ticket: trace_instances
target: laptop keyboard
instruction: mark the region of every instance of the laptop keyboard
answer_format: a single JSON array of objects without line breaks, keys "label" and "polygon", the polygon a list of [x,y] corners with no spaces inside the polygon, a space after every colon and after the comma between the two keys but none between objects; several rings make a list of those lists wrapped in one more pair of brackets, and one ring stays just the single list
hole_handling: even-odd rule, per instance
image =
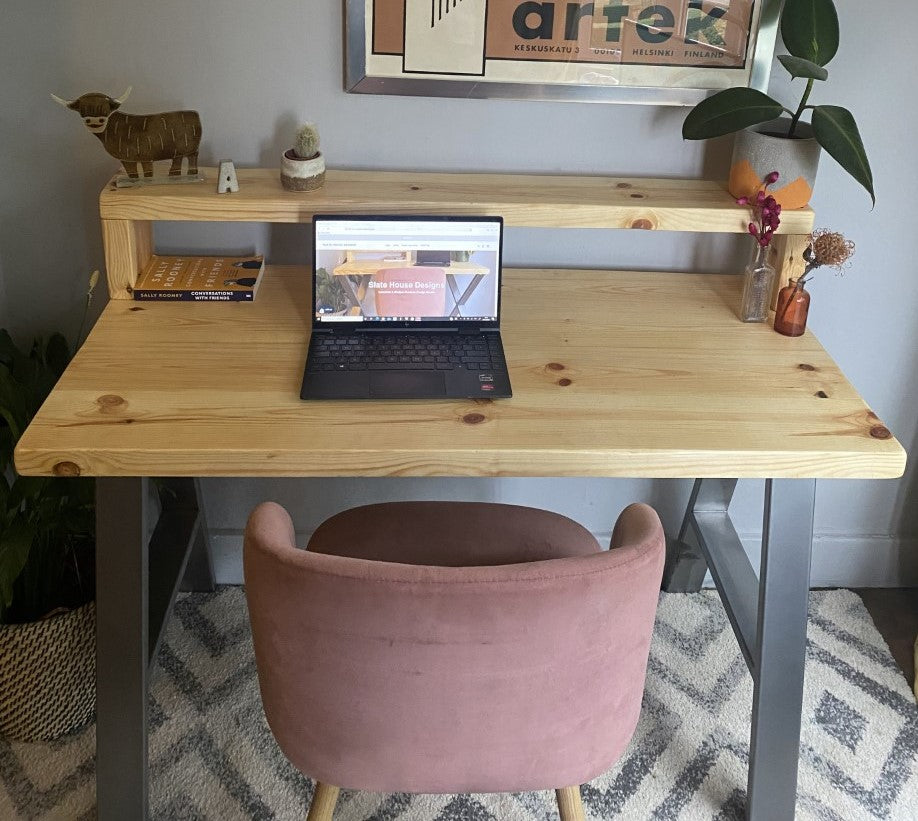
[{"label": "laptop keyboard", "polygon": [[314,371],[371,370],[444,370],[465,369],[471,371],[489,371],[506,367],[500,339],[494,334],[471,334],[443,333],[405,334],[380,332],[350,336],[313,335],[309,355],[309,369]]}]

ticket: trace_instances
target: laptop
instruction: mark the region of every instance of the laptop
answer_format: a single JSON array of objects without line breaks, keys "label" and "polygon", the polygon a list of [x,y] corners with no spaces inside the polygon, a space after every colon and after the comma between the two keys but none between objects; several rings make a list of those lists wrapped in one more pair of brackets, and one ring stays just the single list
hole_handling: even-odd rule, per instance
[{"label": "laptop", "polygon": [[312,329],[301,392],[301,399],[394,399],[509,398],[512,394],[500,331],[500,300],[503,221],[501,217],[316,215],[313,219]]}]

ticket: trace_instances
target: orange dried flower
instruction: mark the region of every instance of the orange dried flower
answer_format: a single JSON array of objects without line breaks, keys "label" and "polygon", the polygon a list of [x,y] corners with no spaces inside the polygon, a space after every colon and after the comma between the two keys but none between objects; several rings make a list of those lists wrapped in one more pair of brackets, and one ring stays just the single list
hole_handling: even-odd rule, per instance
[{"label": "orange dried flower", "polygon": [[813,272],[816,268],[824,266],[832,267],[841,273],[847,265],[855,250],[855,244],[840,233],[830,231],[826,229],[821,229],[810,233],[808,240],[808,246],[803,255],[806,265],[803,275],[798,279],[797,287],[801,287],[810,279]]},{"label": "orange dried flower", "polygon": [[855,244],[851,241],[846,239],[842,234],[822,229],[813,232],[809,237],[810,247],[812,251],[812,261],[817,266],[827,265],[841,270],[849,260],[855,250]]}]

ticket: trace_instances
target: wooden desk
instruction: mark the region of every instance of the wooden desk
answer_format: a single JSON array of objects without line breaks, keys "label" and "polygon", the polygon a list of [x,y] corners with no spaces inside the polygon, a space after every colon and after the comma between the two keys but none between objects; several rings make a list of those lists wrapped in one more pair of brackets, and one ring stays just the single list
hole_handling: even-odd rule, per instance
[{"label": "wooden desk", "polygon": [[[746,813],[749,819],[793,819],[795,801],[815,478],[897,478],[906,464],[903,448],[862,401],[811,334],[795,340],[737,320],[739,277],[590,271],[508,271],[503,295],[504,337],[514,391],[512,401],[300,402],[298,396],[311,320],[305,270],[269,268],[255,303],[131,303],[131,289],[153,249],[153,220],[305,222],[315,213],[502,215],[507,226],[746,233],[749,216],[716,181],[328,170],[324,188],[308,194],[283,191],[275,169],[238,169],[239,193],[215,194],[216,169],[204,169],[204,184],[103,190],[99,200],[111,304],[18,445],[15,463],[25,475],[97,475],[97,792],[99,821],[144,818],[147,806],[147,673],[181,575],[197,586],[211,584],[205,525],[193,481],[177,477],[148,544],[148,477],[247,476],[517,476],[694,477],[697,481],[663,580],[668,590],[697,590],[709,565],[754,681]],[[727,509],[738,477],[766,478],[762,563],[757,577],[731,524]],[[785,211],[769,255],[782,280],[800,274],[813,211]]]},{"label": "wooden desk", "polygon": [[237,305],[112,301],[18,446],[15,462],[21,471],[30,475],[79,474],[98,476],[387,476],[838,477],[881,478],[901,475],[905,457],[900,445],[886,433],[811,333],[797,340],[779,336],[768,325],[742,324],[735,317],[739,277],[593,271],[509,270],[503,291],[504,336],[514,392],[510,401],[362,402],[303,402],[298,398],[310,325],[306,269],[268,267],[256,301]]},{"label": "wooden desk", "polygon": [[[255,303],[167,303],[113,300],[16,449],[18,470],[30,475],[91,474],[98,479],[98,790],[100,819],[143,817],[147,792],[147,666],[184,564],[182,553],[149,565],[145,540],[146,476],[522,476],[714,477],[697,483],[682,531],[682,552],[666,570],[669,586],[694,590],[709,563],[755,681],[748,805],[749,818],[792,818],[795,794],[815,477],[883,478],[902,475],[906,455],[810,333],[796,340],[780,336],[766,325],[745,325],[736,320],[740,277],[582,271],[507,271],[504,295],[504,338],[514,391],[512,401],[303,402],[298,399],[310,322],[306,270],[269,267]],[[726,514],[737,477],[767,477],[766,522],[759,583]],[[187,480],[148,548],[153,556],[168,543],[198,544],[192,560],[202,561],[205,533]],[[172,575],[157,583],[157,567],[169,564]]]}]

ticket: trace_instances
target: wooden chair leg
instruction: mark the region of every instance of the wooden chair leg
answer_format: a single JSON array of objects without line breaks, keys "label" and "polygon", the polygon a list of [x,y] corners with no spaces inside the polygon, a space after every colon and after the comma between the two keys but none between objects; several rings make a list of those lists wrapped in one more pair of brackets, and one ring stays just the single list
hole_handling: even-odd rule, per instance
[{"label": "wooden chair leg", "polygon": [[562,788],[556,790],[556,797],[561,821],[585,821],[585,817],[582,804],[579,785]]},{"label": "wooden chair leg", "polygon": [[325,784],[320,782],[316,782],[314,794],[307,817],[306,821],[332,821],[333,814],[338,797],[340,792],[339,787]]}]

